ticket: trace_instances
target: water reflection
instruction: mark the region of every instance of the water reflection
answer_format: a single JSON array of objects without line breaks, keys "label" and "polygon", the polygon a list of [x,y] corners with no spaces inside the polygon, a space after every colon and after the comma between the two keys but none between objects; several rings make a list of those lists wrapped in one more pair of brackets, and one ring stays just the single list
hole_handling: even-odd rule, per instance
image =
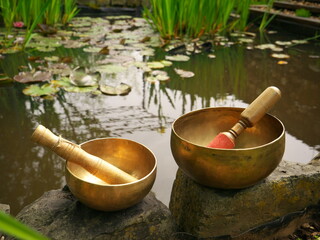
[{"label": "water reflection", "polygon": [[[144,75],[142,71],[133,67],[126,72],[117,75],[114,80],[124,82],[132,86],[132,90],[128,96],[110,96],[60,92],[53,101],[33,99],[22,94],[23,84],[14,84],[0,88],[0,123],[1,129],[0,150],[0,202],[10,204],[13,214],[17,213],[22,207],[39,197],[43,192],[64,186],[64,164],[55,154],[29,141],[31,134],[36,125],[40,123],[65,138],[80,144],[90,139],[102,137],[123,137],[138,141],[151,149],[155,154],[159,162],[157,179],[153,190],[161,201],[168,204],[172,185],[177,167],[171,155],[169,143],[170,133],[170,124],[178,117],[190,111],[206,107],[225,106],[245,107],[268,86],[275,85],[281,89],[283,97],[272,113],[283,122],[288,132],[286,151],[284,159],[292,161],[307,162],[320,151],[319,147],[320,131],[316,124],[320,122],[320,108],[319,59],[310,57],[319,53],[319,46],[310,44],[293,47],[289,49],[291,57],[288,65],[278,65],[277,60],[270,58],[270,52],[258,50],[247,50],[245,46],[217,47],[214,52],[216,58],[211,59],[204,53],[193,56],[189,62],[177,62],[167,71],[172,80],[163,83],[151,84],[143,80]],[[10,76],[17,74],[21,65],[33,68],[38,64],[27,62],[27,56],[42,53],[13,54],[0,61],[1,69]],[[75,65],[91,65],[100,58],[93,54],[88,54],[81,51],[60,48],[56,50],[55,55],[62,56],[72,56]],[[196,77],[183,79],[176,75],[173,68],[179,68],[194,72]],[[164,59],[164,53],[160,50],[154,59]],[[138,52],[129,53],[138,60],[142,59]]]}]

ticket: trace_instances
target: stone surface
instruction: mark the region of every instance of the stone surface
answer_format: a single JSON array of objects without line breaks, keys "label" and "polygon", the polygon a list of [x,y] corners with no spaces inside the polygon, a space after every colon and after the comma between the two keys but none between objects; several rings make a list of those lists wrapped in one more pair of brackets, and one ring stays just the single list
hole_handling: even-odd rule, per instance
[{"label": "stone surface", "polygon": [[10,206],[6,204],[1,204],[0,202],[0,211],[5,213],[8,214],[10,213]]},{"label": "stone surface", "polygon": [[[205,187],[198,184],[189,178],[179,169],[173,187],[170,204],[170,209],[179,231],[187,233],[195,237],[206,238],[210,239],[219,236],[227,236],[222,239],[228,239],[243,235],[254,236],[254,231],[248,232],[253,229],[257,232],[264,232],[269,235],[274,234],[279,238],[282,236],[292,233],[302,221],[318,218],[320,213],[319,211],[306,211],[306,208],[313,208],[318,209],[320,197],[320,161],[316,159],[309,164],[303,165],[283,161],[277,169],[265,180],[249,188],[238,190],[222,190]],[[286,218],[286,223],[282,230],[278,229],[273,231],[271,227],[273,223],[281,221]],[[242,239],[255,239],[254,237],[250,237]],[[298,218],[291,217],[296,213]]]},{"label": "stone surface", "polygon": [[[6,204],[1,204],[0,202],[0,212],[3,212],[7,214],[10,214],[10,206]],[[6,235],[0,232],[0,240],[4,239],[6,236]]]},{"label": "stone surface", "polygon": [[79,240],[84,239],[107,239],[135,239],[139,240],[146,239],[169,239],[174,230],[169,210],[166,206],[156,199],[153,193],[149,193],[142,202],[128,209],[116,212],[102,212],[91,209],[80,203],[71,193],[66,186],[63,190],[54,190],[47,192],[33,203],[27,206],[17,215],[17,219],[40,232],[51,239],[63,240],[64,239],[75,239]]}]

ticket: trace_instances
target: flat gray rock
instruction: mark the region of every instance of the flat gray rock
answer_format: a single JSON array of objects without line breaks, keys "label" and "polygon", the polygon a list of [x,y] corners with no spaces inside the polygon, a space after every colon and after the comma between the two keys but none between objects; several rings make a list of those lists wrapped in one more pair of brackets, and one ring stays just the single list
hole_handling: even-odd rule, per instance
[{"label": "flat gray rock", "polygon": [[[226,239],[234,238],[239,239],[242,234],[255,235],[253,229],[268,229],[265,233],[270,235],[275,234],[276,237],[288,236],[301,224],[308,219],[319,218],[319,211],[310,211],[306,209],[314,208],[319,209],[320,191],[320,165],[319,160],[314,159],[310,164],[304,165],[293,163],[283,161],[277,169],[267,178],[263,181],[249,188],[238,190],[222,190],[210,188],[200,185],[189,178],[179,169],[173,187],[170,204],[170,210],[178,226],[178,230],[189,234],[198,238],[205,238],[209,239],[220,236],[226,236]],[[277,222],[286,222],[282,227],[290,226],[290,228],[273,231],[277,228],[272,228],[271,224]],[[300,221],[296,221],[294,214],[305,216]],[[260,239],[251,237],[242,239]]]},{"label": "flat gray rock", "polygon": [[76,240],[87,239],[135,239],[139,240],[146,239],[170,239],[174,229],[169,210],[166,206],[156,199],[153,193],[150,192],[143,201],[132,207],[127,209],[115,212],[104,212],[91,209],[79,202],[71,193],[66,186],[63,190],[53,190],[45,193],[33,203],[27,206],[17,215],[17,219],[40,232],[51,239],[63,240],[78,239]]}]

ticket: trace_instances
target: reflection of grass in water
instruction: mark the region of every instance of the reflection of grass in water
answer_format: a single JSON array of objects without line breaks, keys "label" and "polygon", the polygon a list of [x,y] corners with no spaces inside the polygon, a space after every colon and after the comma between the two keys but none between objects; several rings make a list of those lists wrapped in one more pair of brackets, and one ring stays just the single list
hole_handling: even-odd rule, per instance
[{"label": "reflection of grass in water", "polygon": [[[166,69],[170,77],[170,81],[168,82],[153,85],[148,84],[147,86],[151,86],[146,90],[148,91],[147,108],[151,106],[152,104],[158,107],[158,115],[160,120],[163,120],[162,108],[161,103],[164,96],[169,103],[173,108],[176,108],[175,103],[176,97],[181,97],[182,113],[186,112],[187,101],[190,101],[190,111],[194,109],[196,101],[200,96],[201,100],[202,108],[210,107],[210,101],[213,97],[216,100],[224,100],[228,95],[233,94],[237,96],[243,95],[247,80],[246,73],[246,69],[244,65],[244,47],[230,47],[228,48],[220,48],[215,51],[216,58],[211,59],[205,54],[200,54],[192,56],[188,62],[174,62],[173,66]],[[185,70],[195,72],[195,77],[183,79],[175,73],[174,68],[179,68]],[[164,58],[163,53],[159,52],[155,58],[160,59]],[[170,93],[169,89],[174,91]]]},{"label": "reflection of grass in water", "polygon": [[200,96],[203,100],[203,107],[209,107],[211,97],[212,98],[220,98],[232,93],[236,95],[241,94],[246,84],[246,75],[244,63],[244,49],[240,47],[232,48],[225,48],[216,50],[215,54],[217,58],[211,59],[204,54],[193,56],[189,62],[183,62],[175,63],[173,67],[175,67],[194,72],[195,76],[189,79],[182,79],[175,74],[171,68],[170,72],[171,80],[167,86],[172,89],[181,90],[183,95],[190,94],[192,106],[196,96]]}]

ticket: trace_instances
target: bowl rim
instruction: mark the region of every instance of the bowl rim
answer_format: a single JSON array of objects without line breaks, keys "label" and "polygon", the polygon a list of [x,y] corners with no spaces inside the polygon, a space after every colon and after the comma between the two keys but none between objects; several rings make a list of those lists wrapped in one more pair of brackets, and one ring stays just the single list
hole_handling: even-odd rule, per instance
[{"label": "bowl rim", "polygon": [[181,140],[201,148],[208,149],[213,149],[216,151],[244,151],[258,149],[272,144],[280,139],[284,136],[286,131],[283,123],[276,117],[268,113],[264,114],[273,118],[279,122],[282,128],[282,131],[280,135],[272,141],[265,144],[254,147],[246,148],[238,148],[228,149],[216,148],[212,148],[197,144],[191,142],[183,138],[176,132],[174,127],[177,121],[182,118],[200,111],[211,109],[219,109],[223,110],[224,109],[243,110],[246,108],[238,107],[205,107],[207,108],[203,108],[188,112],[189,113],[184,114],[179,117],[172,123],[171,128],[171,129],[177,137]]},{"label": "bowl rim", "polygon": [[128,139],[124,138],[114,137],[107,137],[103,138],[97,138],[89,140],[78,145],[81,147],[83,144],[91,142],[97,140],[110,140],[114,139],[119,140],[124,140],[132,142],[137,144],[143,147],[149,151],[152,155],[155,161],[154,165],[151,171],[146,175],[143,178],[139,179],[136,181],[128,183],[116,184],[110,184],[94,183],[86,181],[82,179],[77,176],[69,169],[68,164],[70,162],[66,161],[65,163],[65,167],[70,174],[77,179],[87,183],[102,186],[108,186],[112,187],[119,186],[126,186],[135,184],[139,182],[141,182],[147,178],[155,172],[157,168],[157,164],[158,162],[156,157],[154,153],[147,147],[145,145],[133,140]]}]

